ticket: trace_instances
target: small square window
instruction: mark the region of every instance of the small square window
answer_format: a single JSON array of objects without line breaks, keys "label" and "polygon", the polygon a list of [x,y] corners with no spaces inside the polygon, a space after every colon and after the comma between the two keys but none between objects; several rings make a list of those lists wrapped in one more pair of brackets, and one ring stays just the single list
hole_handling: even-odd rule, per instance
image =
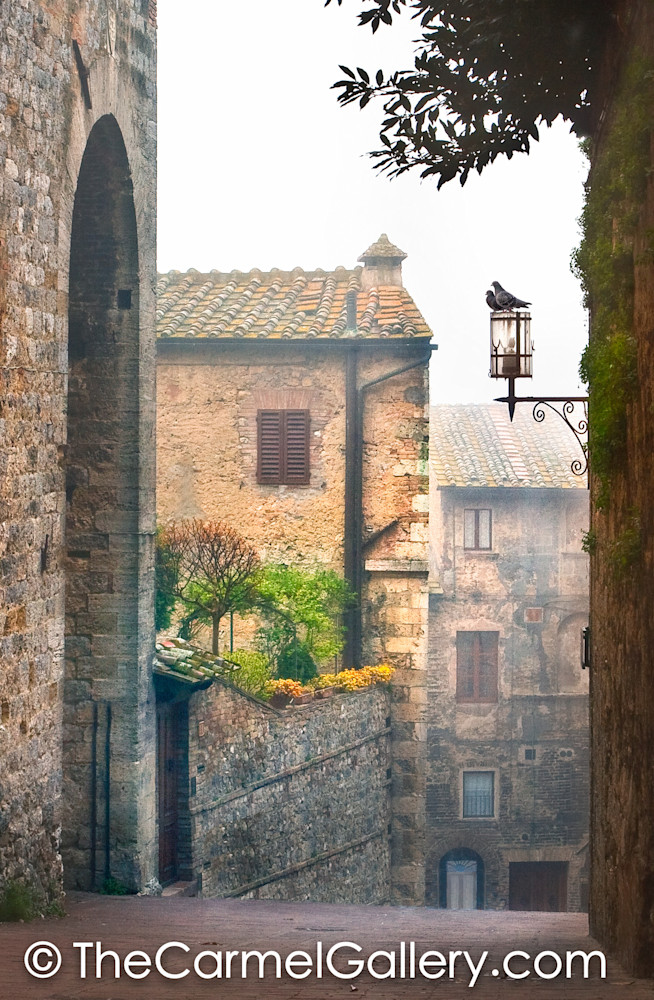
[{"label": "small square window", "polygon": [[524,756],[525,760],[532,761],[536,759],[536,748],[526,748],[524,752]]},{"label": "small square window", "polygon": [[491,818],[495,816],[494,791],[494,771],[468,771],[463,773],[463,818]]},{"label": "small square window", "polygon": [[464,509],[464,549],[471,550],[490,550],[492,546],[491,527],[491,509]]}]

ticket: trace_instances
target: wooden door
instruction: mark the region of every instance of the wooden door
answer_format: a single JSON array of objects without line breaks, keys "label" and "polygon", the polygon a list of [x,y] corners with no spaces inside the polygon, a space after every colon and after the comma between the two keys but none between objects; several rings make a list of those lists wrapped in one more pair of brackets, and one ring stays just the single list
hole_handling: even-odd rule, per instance
[{"label": "wooden door", "polygon": [[513,910],[548,912],[567,911],[567,882],[568,862],[520,862],[510,864],[509,877],[509,908]]},{"label": "wooden door", "polygon": [[170,883],[177,878],[178,839],[178,763],[177,759],[179,740],[179,706],[173,703],[158,703],[157,710],[158,793],[159,849],[159,878],[162,884]]}]

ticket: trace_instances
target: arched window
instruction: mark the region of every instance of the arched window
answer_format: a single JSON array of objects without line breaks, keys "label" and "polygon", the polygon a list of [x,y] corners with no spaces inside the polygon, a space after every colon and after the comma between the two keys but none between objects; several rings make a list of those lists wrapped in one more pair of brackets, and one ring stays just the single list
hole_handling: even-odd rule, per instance
[{"label": "arched window", "polygon": [[464,848],[458,848],[449,852],[442,857],[439,864],[439,906],[444,909],[484,909],[484,864],[482,858],[474,851]]}]

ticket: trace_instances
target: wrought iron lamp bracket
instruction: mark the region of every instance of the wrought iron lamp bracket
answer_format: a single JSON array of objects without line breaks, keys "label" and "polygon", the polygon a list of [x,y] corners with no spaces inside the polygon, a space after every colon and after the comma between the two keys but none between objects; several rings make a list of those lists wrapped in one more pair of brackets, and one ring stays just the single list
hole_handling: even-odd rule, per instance
[{"label": "wrought iron lamp bracket", "polygon": [[[571,463],[571,471],[575,476],[584,476],[588,470],[588,396],[566,397],[519,397],[515,395],[515,379],[509,379],[509,395],[494,400],[508,405],[510,419],[513,420],[516,403],[528,403],[533,404],[532,414],[535,421],[539,423],[543,422],[546,416],[546,407],[559,416],[574,435],[580,448],[583,458],[574,459]],[[583,404],[583,417],[575,412],[575,404]]]}]

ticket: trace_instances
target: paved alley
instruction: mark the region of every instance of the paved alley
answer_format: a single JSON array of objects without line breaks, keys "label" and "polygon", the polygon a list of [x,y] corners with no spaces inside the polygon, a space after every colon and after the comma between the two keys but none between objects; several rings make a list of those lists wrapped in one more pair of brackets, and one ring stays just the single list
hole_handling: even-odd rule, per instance
[{"label": "paved alley", "polygon": [[[584,978],[581,958],[573,959],[571,978],[565,978],[566,953],[599,949],[588,935],[586,917],[578,914],[469,911],[346,906],[268,901],[161,899],[70,894],[65,919],[0,926],[0,995],[13,1000],[106,1000],[230,997],[242,999],[315,997],[327,1000],[349,996],[388,998],[466,997],[533,997],[545,1000],[591,997],[595,1000],[652,1000],[654,983],[630,977],[608,957],[606,979],[600,978],[600,959],[591,959],[589,979]],[[24,954],[38,941],[56,945],[61,954],[61,968],[52,978],[32,978],[25,969]],[[257,955],[247,960],[247,978],[241,978],[243,951],[279,952],[282,978],[275,978],[277,960],[273,954],[265,959],[265,978],[260,981]],[[48,972],[53,960],[43,944],[31,953],[36,966]],[[364,961],[361,974],[346,980],[329,971],[329,953],[335,944],[343,943],[330,958],[335,973],[358,972],[350,962]],[[103,952],[115,951],[101,961],[101,978],[96,977],[96,941]],[[542,978],[556,971],[557,958],[539,955],[546,950],[560,956],[562,971],[554,978]],[[156,951],[170,942],[178,943],[161,952],[160,964],[166,976],[155,968]],[[371,972],[364,963],[375,950],[389,952],[375,957]],[[125,957],[136,950],[145,953],[127,962],[132,978],[126,972]],[[237,954],[231,958],[231,979],[225,977],[228,950]],[[194,971],[194,958],[201,952],[207,952],[197,966],[206,979]],[[317,978],[318,953],[322,953],[322,978]],[[503,967],[507,954],[522,951],[508,961],[508,976]],[[82,956],[86,962],[86,979],[80,978]],[[389,973],[394,962],[395,978],[374,978]],[[299,976],[308,972],[307,979],[292,978],[287,969]],[[511,979],[530,969],[531,974],[522,979]],[[292,951],[306,952],[285,961]],[[121,977],[114,978],[117,960]],[[215,977],[221,962],[222,979]]]}]

